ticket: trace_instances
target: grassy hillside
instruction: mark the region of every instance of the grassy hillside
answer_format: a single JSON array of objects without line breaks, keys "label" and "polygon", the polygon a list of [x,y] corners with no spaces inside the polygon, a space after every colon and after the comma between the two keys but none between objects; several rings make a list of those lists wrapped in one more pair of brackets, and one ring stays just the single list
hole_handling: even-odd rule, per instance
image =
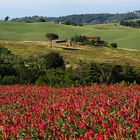
[{"label": "grassy hillside", "polygon": [[95,61],[100,63],[104,62],[108,62],[118,64],[124,64],[128,63],[135,66],[140,66],[139,59],[140,61],[140,50],[133,50],[123,49],[117,48],[119,49],[114,49],[103,47],[99,47],[79,46],[77,45],[73,46],[73,48],[66,47],[66,44],[54,44],[53,42],[53,46],[52,48],[48,47],[48,42],[44,41],[32,41],[34,42],[28,41],[30,42],[26,41],[0,41],[0,45],[1,44],[11,50],[13,54],[20,55],[24,56],[22,57],[31,56],[37,56],[35,57],[42,55],[47,54],[51,52],[57,52],[61,54],[64,58],[65,59],[67,64],[73,65],[77,64],[80,60],[83,61],[88,62]]},{"label": "grassy hillside", "polygon": [[37,41],[41,41],[45,40],[45,34],[51,32],[59,34],[60,38],[63,39],[70,39],[72,36],[77,35],[97,35],[101,37],[103,39],[109,42],[116,42],[120,48],[137,49],[139,49],[140,51],[140,40],[139,38],[140,34],[140,30],[128,27],[124,27],[119,25],[115,26],[114,24],[86,25],[81,27],[77,26],[71,26],[63,25],[52,23],[22,23],[10,22],[4,23],[6,22],[0,22],[0,40],[20,40],[29,41],[33,40]]}]

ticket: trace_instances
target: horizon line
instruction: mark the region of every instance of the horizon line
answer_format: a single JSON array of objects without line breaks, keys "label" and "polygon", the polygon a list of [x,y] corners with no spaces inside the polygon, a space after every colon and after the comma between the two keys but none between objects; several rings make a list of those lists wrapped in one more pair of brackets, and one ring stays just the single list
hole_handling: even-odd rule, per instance
[{"label": "horizon line", "polygon": [[[86,15],[97,14],[115,14],[113,15],[118,14],[125,14],[129,13],[140,12],[140,10],[133,10],[133,11],[119,12],[113,12],[115,13],[111,12],[103,12],[89,13],[76,13],[63,15],[57,16],[52,16],[38,15],[37,14],[33,15],[27,15],[15,17],[13,16],[11,17],[9,16],[10,19],[21,18],[28,17],[32,17],[37,16],[42,17],[55,18],[63,17],[75,15],[84,15],[88,14]],[[4,18],[0,18],[0,20],[3,20],[6,16]]]}]

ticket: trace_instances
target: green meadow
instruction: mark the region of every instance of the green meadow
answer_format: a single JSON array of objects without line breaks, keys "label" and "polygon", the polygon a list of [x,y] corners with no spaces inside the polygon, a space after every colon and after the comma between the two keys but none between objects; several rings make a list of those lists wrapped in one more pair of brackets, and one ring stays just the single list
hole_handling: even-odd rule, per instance
[{"label": "green meadow", "polygon": [[55,33],[59,35],[60,39],[69,39],[74,36],[77,35],[88,35],[99,36],[104,40],[110,43],[114,42],[117,43],[119,48],[131,49],[140,50],[140,29],[138,29],[127,27],[120,26],[119,24],[104,24],[92,25],[76,26],[72,26],[60,24],[50,23],[26,23],[6,22],[0,22],[0,40],[4,40],[23,41],[42,41],[46,40],[45,35],[47,33],[51,33],[49,32]]}]

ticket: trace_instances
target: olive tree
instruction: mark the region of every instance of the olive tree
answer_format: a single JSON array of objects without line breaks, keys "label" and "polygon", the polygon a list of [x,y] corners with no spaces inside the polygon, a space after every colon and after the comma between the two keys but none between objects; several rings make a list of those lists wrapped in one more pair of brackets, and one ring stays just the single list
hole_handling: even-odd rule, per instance
[{"label": "olive tree", "polygon": [[51,48],[52,46],[52,41],[58,39],[60,37],[56,34],[52,33],[48,33],[45,35],[47,39],[50,43]]}]

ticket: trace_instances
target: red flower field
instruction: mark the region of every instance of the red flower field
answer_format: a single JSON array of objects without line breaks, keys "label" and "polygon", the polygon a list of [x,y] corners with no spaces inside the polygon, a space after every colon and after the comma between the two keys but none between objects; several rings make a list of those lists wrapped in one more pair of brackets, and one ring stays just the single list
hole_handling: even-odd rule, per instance
[{"label": "red flower field", "polygon": [[140,86],[134,85],[134,86],[112,85],[114,86],[96,85],[95,86],[77,87],[60,88],[56,88],[41,86],[0,86],[0,139],[5,140],[13,139],[32,140],[44,139],[53,140],[95,140],[114,140],[127,139],[140,140]]}]

